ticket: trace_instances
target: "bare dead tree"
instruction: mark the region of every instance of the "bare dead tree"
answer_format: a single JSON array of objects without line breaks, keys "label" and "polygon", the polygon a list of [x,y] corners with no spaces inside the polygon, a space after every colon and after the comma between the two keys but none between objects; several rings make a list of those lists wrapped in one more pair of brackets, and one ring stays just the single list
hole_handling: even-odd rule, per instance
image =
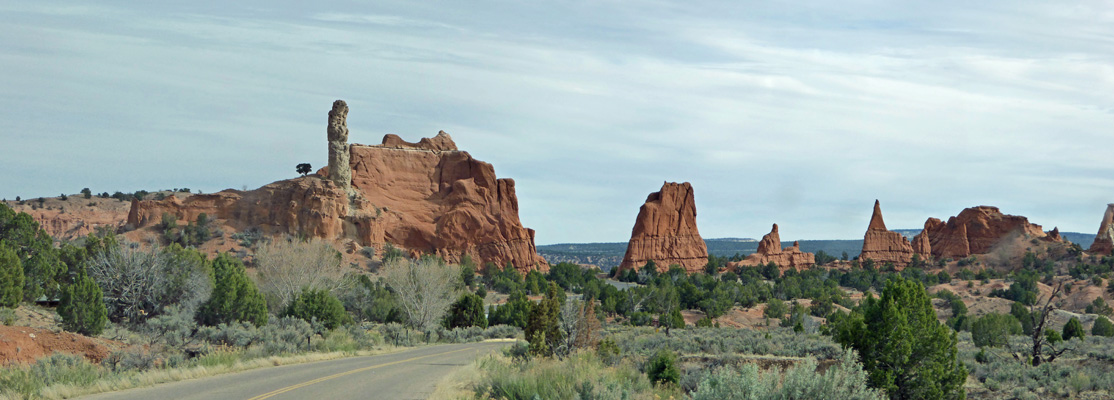
[{"label": "bare dead tree", "polygon": [[1053,311],[1060,306],[1056,301],[1061,297],[1064,282],[1060,281],[1042,306],[1040,300],[1029,306],[1029,317],[1033,327],[1031,335],[1031,345],[1027,359],[1025,359],[1015,351],[1014,358],[1023,363],[1029,363],[1035,367],[1047,362],[1052,362],[1064,353],[1074,349],[1065,345],[1063,348],[1057,348],[1058,342],[1048,336],[1048,320]]},{"label": "bare dead tree", "polygon": [[382,266],[383,279],[397,295],[400,303],[408,318],[408,323],[413,327],[428,331],[434,328],[450,306],[458,297],[460,274],[459,267],[445,263],[440,259],[425,257],[418,260],[399,258],[387,262]]},{"label": "bare dead tree", "polygon": [[253,262],[258,272],[259,287],[266,296],[269,310],[274,313],[279,313],[305,288],[334,292],[348,286],[351,281],[348,277],[349,268],[344,264],[341,255],[330,244],[319,239],[312,239],[308,241],[300,241],[288,238],[261,243],[257,248]]},{"label": "bare dead tree", "polygon": [[86,265],[87,272],[101,288],[110,319],[116,323],[138,324],[163,312],[164,307],[175,305],[192,312],[200,302],[209,296],[211,287],[201,265],[173,257],[155,246],[143,250],[133,243],[125,243],[118,247],[111,248],[89,260]]}]

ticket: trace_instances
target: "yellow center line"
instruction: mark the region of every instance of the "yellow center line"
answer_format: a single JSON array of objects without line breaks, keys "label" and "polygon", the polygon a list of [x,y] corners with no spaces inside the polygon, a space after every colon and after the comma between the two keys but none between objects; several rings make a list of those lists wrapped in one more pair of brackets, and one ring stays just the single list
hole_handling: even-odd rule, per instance
[{"label": "yellow center line", "polygon": [[348,375],[366,371],[382,367],[389,366],[421,359],[441,355],[445,355],[459,352],[469,350],[469,348],[462,349],[416,357],[352,370],[331,375],[290,386],[250,398],[249,400],[261,400],[273,397],[277,395],[325,381]]}]

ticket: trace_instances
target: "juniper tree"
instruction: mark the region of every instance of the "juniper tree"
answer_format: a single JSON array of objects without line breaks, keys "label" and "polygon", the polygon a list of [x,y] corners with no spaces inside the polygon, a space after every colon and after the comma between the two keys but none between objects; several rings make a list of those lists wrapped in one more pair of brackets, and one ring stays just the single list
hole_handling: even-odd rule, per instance
[{"label": "juniper tree", "polygon": [[897,276],[887,283],[879,299],[868,295],[856,310],[840,322],[836,329],[838,342],[859,352],[871,386],[885,390],[891,399],[965,399],[963,387],[967,374],[966,368],[957,360],[957,337],[955,332],[938,321],[929,297],[920,283]]}]

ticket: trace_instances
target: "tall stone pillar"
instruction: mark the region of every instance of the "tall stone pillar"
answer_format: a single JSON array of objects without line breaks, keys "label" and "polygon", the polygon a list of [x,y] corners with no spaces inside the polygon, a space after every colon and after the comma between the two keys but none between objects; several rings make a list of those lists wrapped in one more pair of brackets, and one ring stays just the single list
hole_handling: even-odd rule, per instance
[{"label": "tall stone pillar", "polygon": [[348,129],[346,123],[346,118],[348,111],[348,107],[344,100],[336,100],[333,104],[332,109],[329,113],[329,118],[327,131],[329,155],[328,162],[328,179],[346,191],[350,190],[351,181],[350,156],[348,141]]}]

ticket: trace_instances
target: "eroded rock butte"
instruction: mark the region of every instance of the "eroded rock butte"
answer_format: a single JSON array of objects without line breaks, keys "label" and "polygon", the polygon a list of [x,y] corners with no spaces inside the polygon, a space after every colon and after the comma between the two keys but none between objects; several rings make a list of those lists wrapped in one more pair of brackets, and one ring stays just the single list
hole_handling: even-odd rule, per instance
[{"label": "eroded rock butte", "polygon": [[774,223],[771,232],[763,236],[755,253],[749,255],[744,259],[738,262],[728,263],[728,268],[736,268],[740,266],[761,266],[773,263],[779,266],[782,270],[791,268],[802,269],[815,264],[815,257],[813,253],[802,252],[796,240],[791,247],[782,248],[780,238],[778,225]]},{"label": "eroded rock butte", "polygon": [[651,193],[641,207],[633,228],[631,237],[623,260],[619,267],[620,270],[641,268],[647,261],[653,260],[660,271],[664,271],[676,263],[690,273],[702,271],[708,260],[707,248],[697,229],[694,190],[688,182],[682,183],[665,182],[659,192]]},{"label": "eroded rock butte", "polygon": [[[887,263],[891,263],[898,269],[904,268],[911,262],[914,252],[914,248],[902,234],[888,230],[885,225],[880,207],[880,202],[876,200],[870,223],[864,237],[862,251],[860,255],[860,260],[872,259],[879,267]],[[924,246],[924,242],[917,245]]]},{"label": "eroded rock butte", "polygon": [[1089,252],[1106,255],[1114,254],[1114,203],[1108,205],[1101,222],[1099,230],[1094,241],[1090,247]]},{"label": "eroded rock butte", "polygon": [[387,243],[409,250],[413,255],[429,253],[457,263],[466,254],[478,263],[510,264],[521,271],[549,270],[545,260],[537,254],[534,241],[535,232],[521,225],[513,179],[498,179],[491,164],[476,159],[458,148],[446,132],[411,144],[394,135],[385,135],[382,144],[373,146],[346,143],[347,129],[344,119],[348,106],[338,99],[330,112],[328,129],[330,164],[316,175],[278,181],[251,191],[226,190],[218,193],[191,196],[183,200],[173,197],[162,200],[133,201],[127,224],[137,229],[161,222],[163,213],[169,213],[180,220],[193,221],[202,212],[240,230],[257,227],[267,234],[297,234],[337,241],[353,241],[381,252]]},{"label": "eroded rock butte", "polygon": [[938,259],[955,259],[964,258],[974,254],[985,254],[990,252],[992,248],[1002,240],[1013,235],[1021,235],[1029,239],[1042,239],[1058,242],[1058,233],[1051,237],[1043,231],[1040,225],[1030,223],[1026,217],[1004,214],[996,207],[986,205],[964,209],[959,215],[950,218],[946,223],[939,219],[930,218],[926,221],[924,229],[914,241],[923,243],[926,237],[929,244],[923,247],[930,250],[932,256]]}]

